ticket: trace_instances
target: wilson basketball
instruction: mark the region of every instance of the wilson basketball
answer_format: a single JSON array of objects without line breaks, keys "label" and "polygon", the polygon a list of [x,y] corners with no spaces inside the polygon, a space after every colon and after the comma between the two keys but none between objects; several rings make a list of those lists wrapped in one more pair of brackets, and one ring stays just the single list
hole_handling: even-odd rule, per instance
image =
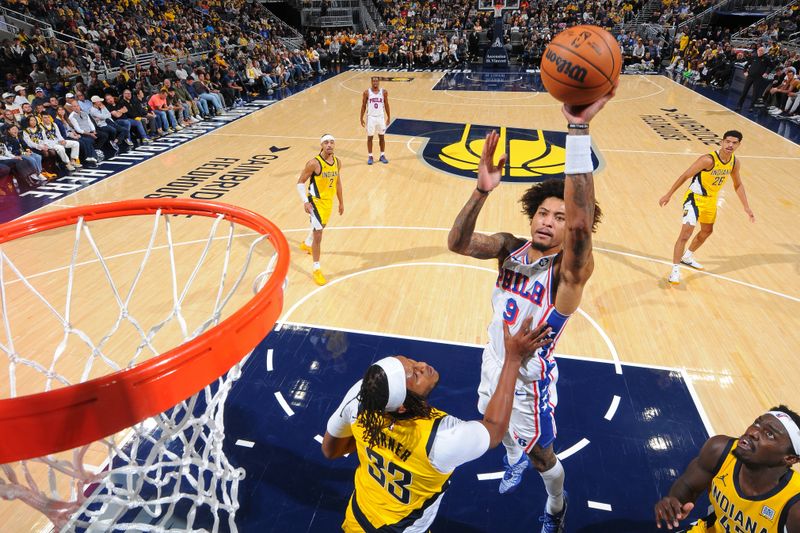
[{"label": "wilson basketball", "polygon": [[585,105],[595,101],[610,91],[619,76],[622,64],[621,52],[618,43],[610,33],[600,27],[589,25],[579,25],[567,29],[558,34],[546,47],[541,63],[540,75],[546,89],[555,99],[570,105]]}]

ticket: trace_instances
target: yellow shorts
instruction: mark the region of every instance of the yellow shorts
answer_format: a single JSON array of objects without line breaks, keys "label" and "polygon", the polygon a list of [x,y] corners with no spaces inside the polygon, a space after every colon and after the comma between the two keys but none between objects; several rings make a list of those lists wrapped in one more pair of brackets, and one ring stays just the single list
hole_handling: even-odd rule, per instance
[{"label": "yellow shorts", "polygon": [[702,224],[714,224],[717,212],[717,200],[716,196],[706,196],[698,195],[690,190],[685,193],[683,204],[683,214],[682,223],[696,226],[698,222]]},{"label": "yellow shorts", "polygon": [[311,217],[311,224],[313,229],[320,230],[326,226],[331,214],[333,204],[332,200],[325,200],[317,198],[311,198],[312,210]]},{"label": "yellow shorts", "polygon": [[357,521],[353,513],[352,509],[352,505],[348,502],[344,521],[342,524],[342,530],[346,533],[363,533],[364,530]]}]

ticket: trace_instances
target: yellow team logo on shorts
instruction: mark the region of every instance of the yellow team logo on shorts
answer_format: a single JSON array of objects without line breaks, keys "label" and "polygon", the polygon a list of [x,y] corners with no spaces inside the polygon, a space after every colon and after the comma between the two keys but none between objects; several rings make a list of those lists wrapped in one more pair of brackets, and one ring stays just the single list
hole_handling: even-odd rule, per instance
[{"label": "yellow team logo on shorts", "polygon": [[[503,174],[503,181],[522,182],[537,182],[552,178],[564,178],[566,132],[465,124],[461,124],[403,119],[395,119],[386,132],[391,134],[428,138],[420,155],[427,164],[448,174],[475,179],[486,134],[493,129],[498,131],[500,136],[495,163],[504,152],[509,155]],[[592,158],[596,170],[599,165],[599,159],[593,150]]]}]

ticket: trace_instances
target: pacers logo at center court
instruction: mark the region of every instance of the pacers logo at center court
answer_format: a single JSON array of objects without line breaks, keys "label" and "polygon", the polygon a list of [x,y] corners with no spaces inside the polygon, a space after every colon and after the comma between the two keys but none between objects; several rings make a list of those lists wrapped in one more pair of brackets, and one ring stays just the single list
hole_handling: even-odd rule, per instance
[{"label": "pacers logo at center court", "polygon": [[[503,174],[503,182],[538,182],[553,178],[564,178],[566,133],[541,130],[426,121],[422,120],[395,119],[387,130],[388,134],[418,137],[428,139],[420,155],[428,165],[448,174],[475,179],[486,134],[493,129],[498,131],[500,136],[495,161],[504,153],[509,155]],[[592,158],[595,170],[599,164],[597,156],[593,151]]]}]

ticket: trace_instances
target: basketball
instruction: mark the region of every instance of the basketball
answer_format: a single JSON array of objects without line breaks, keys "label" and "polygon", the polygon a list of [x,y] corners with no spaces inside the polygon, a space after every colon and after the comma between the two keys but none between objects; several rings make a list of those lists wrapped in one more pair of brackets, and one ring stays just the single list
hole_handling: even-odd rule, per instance
[{"label": "basketball", "polygon": [[547,46],[542,58],[540,73],[543,84],[549,93],[558,100],[570,105],[581,105],[590,104],[609,92],[618,79],[622,64],[621,52],[618,43],[610,33],[600,27],[589,25],[579,25],[567,29],[558,34]]}]

